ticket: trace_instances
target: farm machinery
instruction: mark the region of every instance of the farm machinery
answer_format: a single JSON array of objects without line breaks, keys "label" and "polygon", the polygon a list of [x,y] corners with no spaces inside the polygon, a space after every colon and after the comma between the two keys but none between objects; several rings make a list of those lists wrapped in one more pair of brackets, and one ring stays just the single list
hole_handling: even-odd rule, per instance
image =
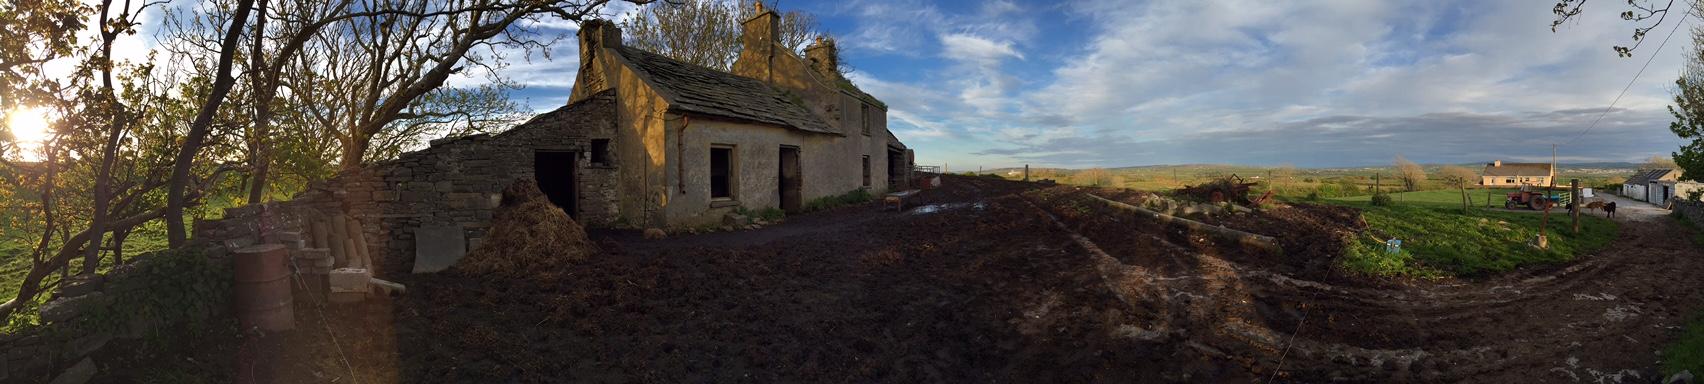
[{"label": "farm machinery", "polygon": [[1556,205],[1564,201],[1563,195],[1547,189],[1540,189],[1536,187],[1523,186],[1519,191],[1511,192],[1507,194],[1504,207],[1507,209],[1514,209],[1517,207],[1525,207],[1534,210],[1544,210]]}]

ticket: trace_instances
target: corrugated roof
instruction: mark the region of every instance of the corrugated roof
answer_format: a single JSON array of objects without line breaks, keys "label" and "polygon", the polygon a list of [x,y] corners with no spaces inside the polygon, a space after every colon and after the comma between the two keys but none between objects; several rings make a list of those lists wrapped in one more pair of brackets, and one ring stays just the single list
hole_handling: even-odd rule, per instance
[{"label": "corrugated roof", "polygon": [[618,51],[644,76],[648,78],[675,110],[777,125],[813,133],[840,134],[803,106],[774,88],[758,80],[671,59],[661,55],[630,47],[618,47]]},{"label": "corrugated roof", "polygon": [[1627,180],[1624,184],[1646,184],[1651,181],[1660,179],[1664,177],[1673,170],[1669,169],[1651,169],[1649,170],[1638,170],[1635,175]]},{"label": "corrugated roof", "polygon": [[1485,168],[1483,174],[1485,176],[1552,176],[1550,163],[1510,163],[1504,162],[1501,166],[1497,166],[1488,164]]}]

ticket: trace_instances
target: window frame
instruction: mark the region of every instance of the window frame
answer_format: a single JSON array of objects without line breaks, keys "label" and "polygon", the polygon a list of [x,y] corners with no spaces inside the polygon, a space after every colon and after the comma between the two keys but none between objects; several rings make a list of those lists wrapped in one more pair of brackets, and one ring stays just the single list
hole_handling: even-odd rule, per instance
[{"label": "window frame", "polygon": [[870,136],[872,131],[871,127],[872,123],[871,112],[872,109],[868,103],[860,102],[861,111],[862,133],[863,135]]},{"label": "window frame", "polygon": [[591,139],[588,150],[589,164],[600,166],[609,166],[613,164],[610,149],[611,139]]},{"label": "window frame", "polygon": [[[708,173],[709,177],[707,191],[712,201],[737,201],[739,173],[737,146],[730,144],[711,144],[708,153],[709,160],[708,165],[710,169]],[[722,177],[725,181],[726,194],[722,196],[717,195],[715,186],[718,178],[716,174],[716,152],[720,150],[726,150],[726,172]]]}]

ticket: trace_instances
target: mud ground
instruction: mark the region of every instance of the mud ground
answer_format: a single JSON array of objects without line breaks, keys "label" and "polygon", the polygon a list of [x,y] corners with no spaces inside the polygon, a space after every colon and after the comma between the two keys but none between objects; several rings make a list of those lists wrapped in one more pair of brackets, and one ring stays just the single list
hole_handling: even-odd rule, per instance
[{"label": "mud ground", "polygon": [[1660,346],[1677,335],[1683,319],[1704,304],[1704,263],[1679,226],[1661,217],[1624,225],[1615,247],[1565,266],[1524,270],[1484,280],[1425,282],[1374,281],[1339,275],[1331,269],[1332,236],[1364,227],[1354,212],[1335,207],[1301,206],[1214,223],[1277,237],[1285,252],[1263,253],[1101,206],[1085,194],[1113,192],[948,176],[942,189],[924,191],[916,207],[904,212],[884,211],[872,204],[801,216],[758,230],[644,240],[632,232],[593,232],[603,252],[581,264],[528,279],[485,280],[449,274],[407,275],[405,261],[388,261],[389,276],[410,286],[408,295],[357,306],[298,304],[298,332],[261,338],[207,337],[211,352],[197,358],[259,382],[1319,382],[1655,382]]}]

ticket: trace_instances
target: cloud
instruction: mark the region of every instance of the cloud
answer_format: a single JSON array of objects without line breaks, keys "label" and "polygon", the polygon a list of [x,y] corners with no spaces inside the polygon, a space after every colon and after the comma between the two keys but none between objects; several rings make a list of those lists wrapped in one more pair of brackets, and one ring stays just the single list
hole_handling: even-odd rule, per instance
[{"label": "cloud", "polygon": [[[915,37],[933,31],[944,63],[925,66],[865,66],[858,82],[905,114],[905,126],[937,127],[926,136],[900,138],[939,146],[919,145],[919,158],[964,163],[971,159],[1063,165],[1114,166],[1159,163],[1236,162],[1328,165],[1385,163],[1399,151],[1411,158],[1453,162],[1549,155],[1549,143],[1573,140],[1615,98],[1672,25],[1655,30],[1633,60],[1617,58],[1607,47],[1624,41],[1634,24],[1618,19],[1615,4],[1595,8],[1554,33],[1548,27],[1553,16],[1545,6],[1518,2],[1434,1],[1361,2],[1325,1],[1220,1],[1131,3],[1081,0],[1061,4],[1005,1],[985,3],[970,10],[943,11],[925,3],[912,16],[858,18],[859,30],[887,29],[910,45],[927,43]],[[1671,41],[1610,113],[1566,154],[1580,159],[1629,160],[1673,150],[1676,140],[1666,129],[1667,90],[1680,66],[1684,38]],[[915,6],[852,2],[851,9],[868,10]],[[934,138],[977,141],[982,147],[947,144]]]},{"label": "cloud", "polygon": [[1024,55],[1014,50],[1011,42],[996,42],[989,39],[973,35],[961,33],[945,34],[940,37],[941,44],[945,47],[945,53],[948,57],[961,58],[978,61],[994,61],[1006,57],[1022,59]]}]

